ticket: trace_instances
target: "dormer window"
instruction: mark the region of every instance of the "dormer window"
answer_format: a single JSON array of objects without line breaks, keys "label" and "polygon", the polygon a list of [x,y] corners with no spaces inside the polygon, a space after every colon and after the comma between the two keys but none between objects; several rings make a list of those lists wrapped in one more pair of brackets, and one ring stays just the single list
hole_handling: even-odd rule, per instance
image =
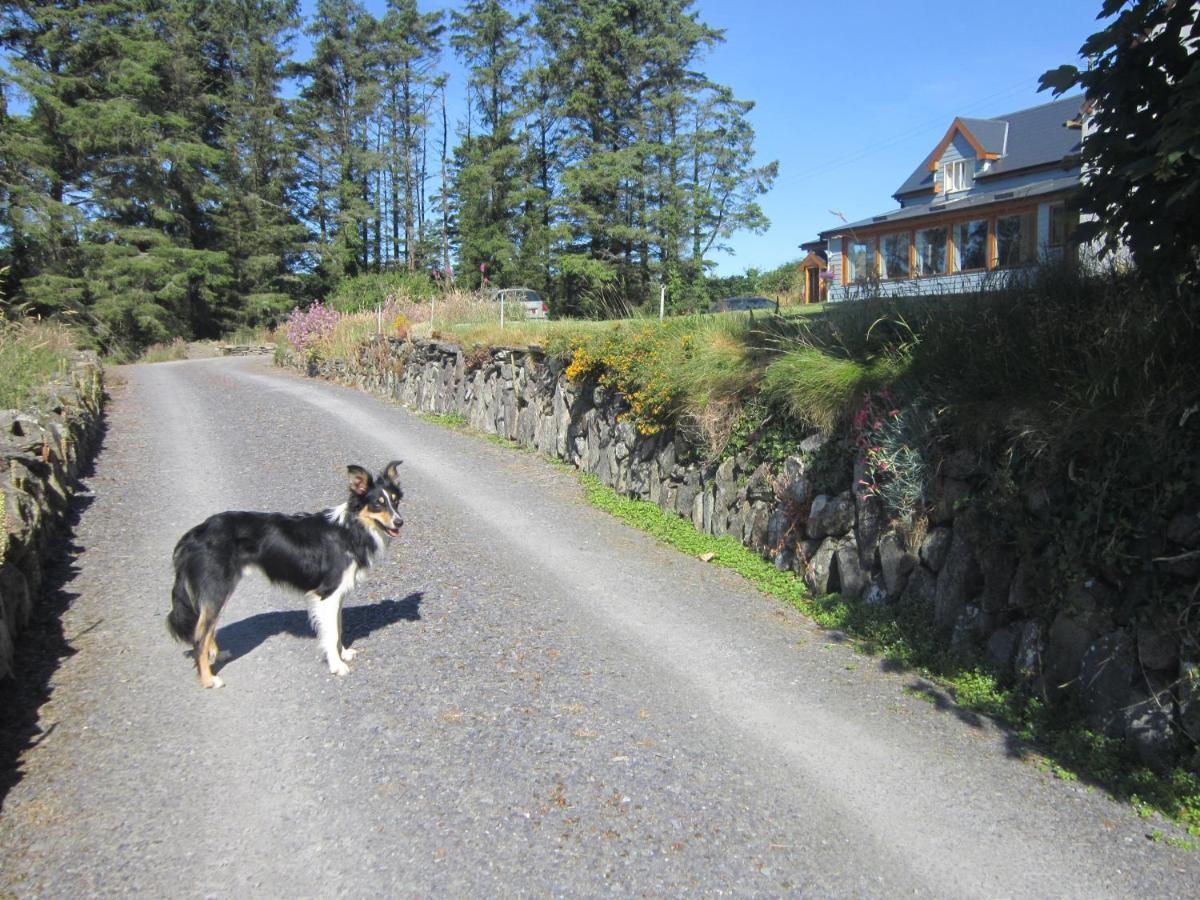
[{"label": "dormer window", "polygon": [[960,159],[944,163],[943,168],[943,189],[945,194],[966,190],[971,187],[973,179],[973,167],[970,160]]}]

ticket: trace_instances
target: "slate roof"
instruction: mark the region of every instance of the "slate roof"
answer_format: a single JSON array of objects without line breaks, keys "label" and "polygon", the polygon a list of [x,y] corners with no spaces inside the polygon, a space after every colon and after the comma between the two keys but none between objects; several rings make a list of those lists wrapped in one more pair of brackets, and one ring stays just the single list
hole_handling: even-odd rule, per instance
[{"label": "slate roof", "polygon": [[881,215],[847,224],[821,232],[822,239],[849,233],[866,227],[924,217],[943,212],[958,212],[997,202],[1028,198],[1070,189],[1079,185],[1078,174],[1070,174],[1018,187],[985,192],[973,191],[959,199],[927,205],[918,205],[896,209]]},{"label": "slate roof", "polygon": [[[1042,105],[989,119],[962,119],[958,120],[987,151],[1001,153],[1000,159],[994,161],[988,171],[975,174],[976,182],[1011,174],[1026,168],[1057,162],[1081,150],[1081,129],[1067,128],[1064,123],[1078,118],[1084,102],[1084,95],[1075,95]],[[933,190],[934,172],[928,167],[932,161],[928,156],[892,195],[898,200],[906,195]]]}]

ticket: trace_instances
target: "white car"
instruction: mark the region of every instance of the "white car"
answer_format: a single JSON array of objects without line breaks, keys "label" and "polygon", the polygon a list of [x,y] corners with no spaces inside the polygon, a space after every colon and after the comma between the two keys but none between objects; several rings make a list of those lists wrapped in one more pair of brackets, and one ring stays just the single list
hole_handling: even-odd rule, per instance
[{"label": "white car", "polygon": [[549,310],[547,304],[535,290],[522,287],[495,290],[491,292],[490,299],[497,302],[514,303],[520,303],[525,311],[526,319],[547,319]]}]

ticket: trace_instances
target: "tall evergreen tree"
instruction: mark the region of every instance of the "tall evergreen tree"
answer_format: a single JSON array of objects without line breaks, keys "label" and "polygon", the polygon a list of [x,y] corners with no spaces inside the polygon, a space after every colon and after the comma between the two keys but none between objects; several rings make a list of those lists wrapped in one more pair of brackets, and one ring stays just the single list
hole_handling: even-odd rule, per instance
[{"label": "tall evergreen tree", "polygon": [[370,234],[377,212],[371,202],[371,183],[376,157],[371,137],[373,121],[378,102],[378,84],[373,67],[375,21],[356,0],[320,0],[308,32],[315,40],[312,59],[299,68],[305,81],[296,110],[302,160],[303,215],[317,233],[317,268],[328,286],[343,276],[370,270]]},{"label": "tall evergreen tree", "polygon": [[204,48],[210,83],[220,87],[214,138],[223,154],[218,172],[221,197],[213,212],[216,243],[228,256],[231,273],[230,303],[221,324],[226,328],[238,324],[255,326],[275,321],[300,299],[299,262],[308,234],[293,210],[296,164],[294,135],[280,88],[287,62],[288,40],[299,24],[296,0],[217,0],[199,9],[196,24],[206,36]]},{"label": "tall evergreen tree", "polygon": [[516,209],[522,190],[521,146],[515,134],[521,57],[521,37],[526,17],[512,13],[511,3],[504,0],[469,0],[462,12],[453,13],[450,43],[468,70],[468,117],[466,131],[456,152],[454,183],[457,202],[456,215],[460,263],[476,284],[485,270],[488,280],[504,282],[518,255],[519,236],[514,226]]},{"label": "tall evergreen tree", "polygon": [[383,79],[383,120],[385,124],[387,205],[390,216],[391,260],[402,262],[409,272],[425,267],[424,255],[428,252],[422,227],[425,220],[425,160],[426,134],[430,125],[430,109],[435,100],[443,25],[441,12],[420,13],[414,0],[389,0],[387,12],[381,23],[380,68]]}]

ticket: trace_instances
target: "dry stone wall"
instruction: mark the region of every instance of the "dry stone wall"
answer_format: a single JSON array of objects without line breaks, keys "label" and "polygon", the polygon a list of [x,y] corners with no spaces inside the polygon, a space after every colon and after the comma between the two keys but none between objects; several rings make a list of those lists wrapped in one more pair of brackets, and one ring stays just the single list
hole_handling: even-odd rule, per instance
[{"label": "dry stone wall", "polygon": [[[758,462],[749,450],[719,462],[705,461],[680,433],[639,434],[624,417],[625,399],[596,384],[573,384],[564,377],[565,364],[535,349],[503,349],[465,354],[456,346],[439,342],[413,343],[381,337],[363,345],[357,359],[307,364],[309,372],[376,392],[423,413],[462,416],[474,429],[507,438],[579,467],[624,494],[649,500],[715,536],[730,535],[803,579],[814,594],[841,593],[870,603],[924,611],[948,646],[1052,699],[1068,694],[1083,705],[1096,728],[1124,740],[1151,766],[1165,767],[1178,752],[1200,739],[1200,653],[1168,622],[1147,622],[1115,616],[1114,587],[1098,577],[1082,579],[1063,601],[1049,602],[1046,558],[1020,555],[991,534],[986,516],[967,500],[982,473],[972,453],[962,450],[943,461],[934,484],[929,513],[917,527],[890,519],[878,498],[853,491],[863,479],[862,463],[846,459],[844,483],[833,485],[814,467],[824,440],[816,435],[797,441],[795,453],[775,468]],[[1200,575],[1200,508],[1181,511],[1168,527],[1158,552],[1178,558],[1177,575],[1194,580]],[[1032,516],[1047,512],[1049,500],[1035,492],[1024,499]]]},{"label": "dry stone wall", "polygon": [[103,371],[93,354],[79,354],[66,377],[46,387],[35,409],[0,411],[0,510],[3,514],[3,528],[0,532],[0,678],[11,677],[15,646],[39,598],[45,567],[54,537],[61,529],[81,472],[89,463],[97,447],[102,428]]}]

